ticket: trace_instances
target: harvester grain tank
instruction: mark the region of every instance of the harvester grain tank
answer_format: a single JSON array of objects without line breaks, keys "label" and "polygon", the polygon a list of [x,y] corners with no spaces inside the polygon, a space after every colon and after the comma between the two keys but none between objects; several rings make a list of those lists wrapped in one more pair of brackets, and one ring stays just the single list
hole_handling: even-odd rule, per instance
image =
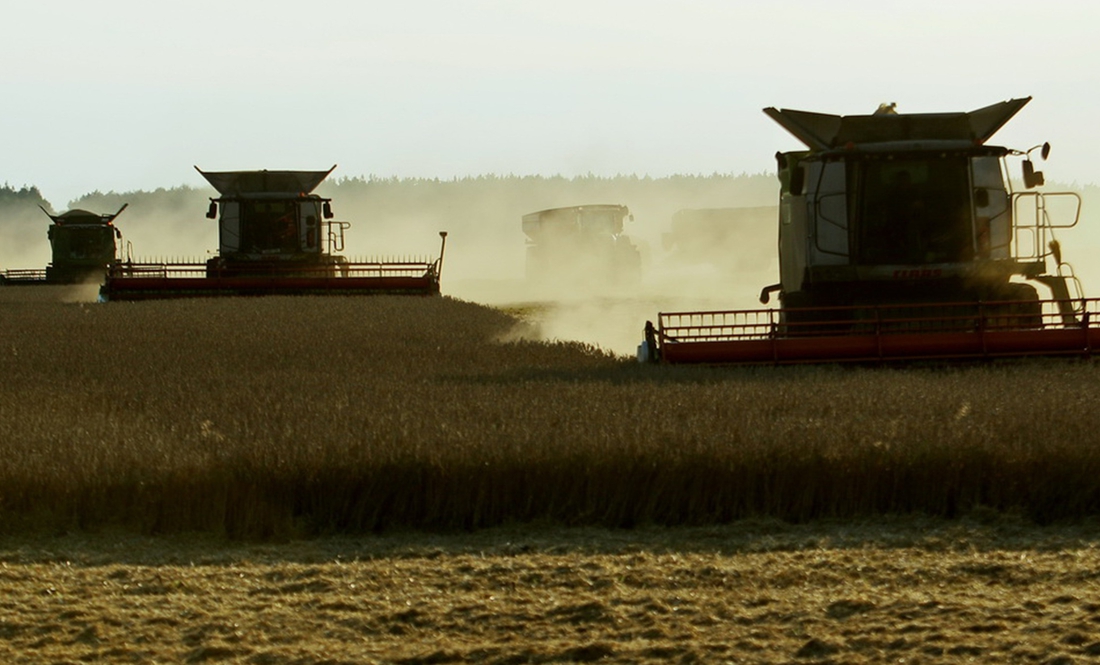
[{"label": "harvester grain tank", "polygon": [[438,259],[350,261],[342,254],[348,222],[334,220],[330,199],[312,193],[331,172],[335,167],[326,171],[277,171],[273,170],[208,172],[197,169],[220,195],[211,199],[206,218],[218,220],[219,244],[218,254],[204,263],[124,263],[112,267],[102,293],[106,300],[139,300],[168,298],[257,295],[402,294],[434,295],[440,293],[440,277],[447,233],[441,232],[441,247]]},{"label": "harvester grain tank", "polygon": [[122,238],[121,231],[114,225],[114,221],[128,206],[124,205],[114,214],[100,214],[81,209],[73,209],[58,215],[52,214],[44,208],[41,209],[52,221],[47,234],[51,247],[51,261],[45,269],[18,269],[3,271],[0,275],[0,282],[9,285],[103,283],[110,266],[120,261],[118,243]]},{"label": "harvester grain tank", "polygon": [[638,282],[641,270],[641,254],[624,230],[624,219],[634,220],[627,206],[615,204],[595,204],[547,209],[522,216],[522,229],[527,238],[526,273],[529,283],[542,284],[567,282],[572,285],[603,286],[628,285]]},{"label": "harvester grain tank", "polygon": [[[657,325],[648,324],[641,355],[670,362],[778,363],[1087,354],[1100,338],[1095,319],[1096,301],[1084,298],[1071,268],[1064,260],[1054,229],[1076,226],[1081,202],[1076,193],[1035,191],[1044,182],[1030,155],[1037,149],[1045,160],[1049,143],[1023,151],[987,144],[988,140],[1031,99],[1022,97],[968,112],[899,115],[890,104],[869,115],[843,116],[770,108],[763,111],[807,146],[807,150],[777,153],[780,188],[779,231],[779,283],[764,288],[760,300],[765,304],[777,292],[779,309],[661,313]],[[1007,168],[1010,158],[1022,158],[1022,190],[1016,192]]]}]

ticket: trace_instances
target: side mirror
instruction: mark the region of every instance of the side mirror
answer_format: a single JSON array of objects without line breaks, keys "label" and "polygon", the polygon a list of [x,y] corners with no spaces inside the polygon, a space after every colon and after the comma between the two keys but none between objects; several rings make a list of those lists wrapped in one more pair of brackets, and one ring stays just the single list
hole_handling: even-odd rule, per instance
[{"label": "side mirror", "polygon": [[121,239],[122,237],[121,230],[116,227],[115,226],[114,231],[115,235],[117,239]]},{"label": "side mirror", "polygon": [[206,216],[209,219],[216,219],[217,215],[218,208],[217,203],[212,201],[209,206]]},{"label": "side mirror", "polygon": [[1044,184],[1044,177],[1042,171],[1036,171],[1032,160],[1026,160],[1022,163],[1023,173],[1023,177],[1025,188],[1030,189]]},{"label": "side mirror", "polygon": [[326,201],[323,204],[323,217],[326,219],[332,219],[334,215],[333,214],[330,202]]},{"label": "side mirror", "polygon": [[1046,142],[1042,145],[1040,155],[1041,153],[1041,158],[1045,161],[1049,156],[1051,150],[1051,146],[1049,142]]}]

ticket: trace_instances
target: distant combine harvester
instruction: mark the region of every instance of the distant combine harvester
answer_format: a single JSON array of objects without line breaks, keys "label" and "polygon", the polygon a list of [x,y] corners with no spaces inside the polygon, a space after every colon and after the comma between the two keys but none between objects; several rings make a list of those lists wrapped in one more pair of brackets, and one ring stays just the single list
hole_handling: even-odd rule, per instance
[{"label": "distant combine harvester", "polygon": [[438,294],[447,233],[442,231],[439,258],[405,261],[389,260],[354,262],[337,253],[344,249],[344,234],[351,223],[333,220],[331,200],[311,193],[334,169],[323,171],[244,171],[210,172],[199,171],[220,194],[211,200],[206,217],[218,220],[219,242],[218,254],[204,263],[123,263],[112,266],[101,294],[109,301],[197,297],[284,295]]},{"label": "distant combine harvester", "polygon": [[624,219],[634,220],[626,205],[608,204],[593,204],[549,209],[527,214],[522,217],[522,229],[527,238],[526,275],[529,284],[538,287],[560,286],[569,289],[600,290],[607,287],[632,286],[637,284],[641,275],[641,256],[637,247],[624,232]]},{"label": "distant combine harvester", "polygon": [[80,209],[73,209],[56,216],[41,208],[52,221],[47,234],[51,247],[52,261],[43,269],[11,269],[0,272],[0,284],[15,286],[92,283],[102,284],[111,266],[121,262],[118,245],[122,238],[121,232],[114,224],[114,220],[128,207],[124,204],[115,214],[99,214]]}]

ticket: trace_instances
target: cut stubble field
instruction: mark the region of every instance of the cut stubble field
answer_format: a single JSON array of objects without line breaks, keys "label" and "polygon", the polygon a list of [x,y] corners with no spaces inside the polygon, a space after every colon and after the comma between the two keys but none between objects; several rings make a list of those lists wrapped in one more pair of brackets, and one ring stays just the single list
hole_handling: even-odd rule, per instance
[{"label": "cut stubble field", "polygon": [[1100,654],[1100,555],[1095,546],[1096,526],[1038,528],[998,515],[986,520],[947,521],[916,518],[802,525],[756,520],[723,527],[641,528],[626,530],[583,528],[497,528],[465,534],[392,533],[378,536],[336,537],[279,544],[232,543],[196,534],[151,538],[108,532],[5,539],[0,549],[0,659],[7,663],[75,662],[396,663],[838,663],[1087,662]]},{"label": "cut stubble field", "polygon": [[918,368],[677,368],[644,366],[581,343],[538,341],[537,331],[498,310],[448,298],[277,298],[125,304],[64,303],[11,293],[0,294],[0,582],[8,589],[0,616],[0,646],[33,662],[57,660],[289,662],[780,662],[989,659],[1065,663],[1100,651],[1095,583],[1100,466],[1094,423],[1098,370],[1092,362],[1062,361]]}]

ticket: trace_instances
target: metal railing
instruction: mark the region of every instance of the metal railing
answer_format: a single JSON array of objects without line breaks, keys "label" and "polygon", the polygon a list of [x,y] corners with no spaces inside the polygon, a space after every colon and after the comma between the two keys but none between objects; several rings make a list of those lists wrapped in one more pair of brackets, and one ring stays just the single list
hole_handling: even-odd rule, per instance
[{"label": "metal railing", "polygon": [[419,277],[437,272],[438,260],[419,258],[404,258],[392,260],[379,259],[375,260],[339,261],[325,264],[314,264],[283,261],[236,262],[226,265],[184,262],[148,262],[120,263],[110,267],[110,279],[147,278],[177,279],[182,278],[204,278],[225,279],[245,276],[278,278],[291,275],[297,278],[316,278],[320,279],[366,277]]},{"label": "metal railing", "polygon": [[732,364],[794,364],[848,362],[886,362],[924,360],[968,360],[1036,356],[1068,356],[1089,357],[1100,345],[1100,299],[1074,299],[1070,300],[980,302],[880,307],[872,306],[790,310],[757,310],[660,313],[656,330],[646,327],[646,343],[640,348],[639,357],[670,363]]},{"label": "metal railing", "polygon": [[[672,343],[754,340],[816,336],[848,336],[872,334],[880,335],[985,330],[1016,330],[1061,329],[1100,326],[1100,298],[1079,298],[1069,300],[1007,301],[836,307],[805,309],[763,309],[720,311],[664,312],[658,315],[658,333],[661,342]],[[1075,322],[1066,322],[1067,305],[1075,314]]]},{"label": "metal railing", "polygon": [[[1067,229],[1076,226],[1080,218],[1081,202],[1080,195],[1074,192],[1044,192],[1027,191],[1012,193],[1013,229],[1013,245],[1014,257],[1018,260],[1039,260],[1051,255],[1050,241],[1054,239],[1053,229]],[[1067,217],[1072,217],[1071,221],[1055,220],[1059,215],[1051,214],[1051,202],[1056,204]]]},{"label": "metal railing", "polygon": [[0,271],[0,279],[9,282],[37,282],[46,280],[46,269],[9,269]]}]

